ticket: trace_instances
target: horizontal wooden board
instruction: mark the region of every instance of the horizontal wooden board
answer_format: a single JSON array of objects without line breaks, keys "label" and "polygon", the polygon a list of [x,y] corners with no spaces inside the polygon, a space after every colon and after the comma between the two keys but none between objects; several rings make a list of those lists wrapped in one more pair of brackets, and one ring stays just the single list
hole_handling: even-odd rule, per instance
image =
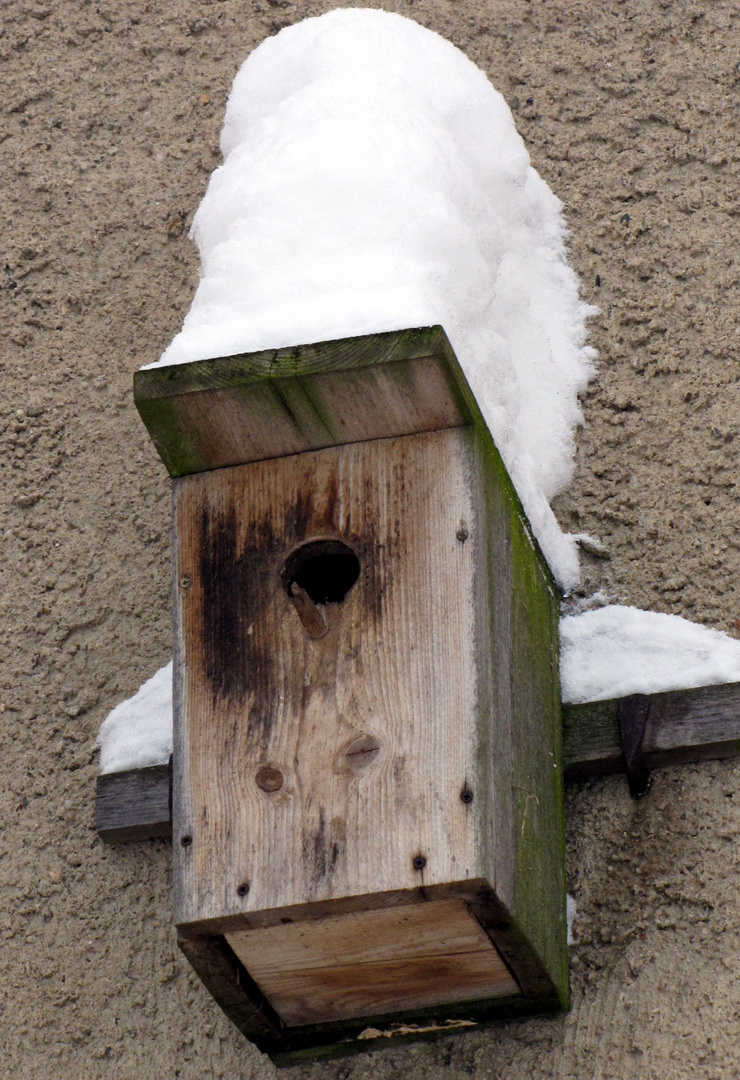
[{"label": "horizontal wooden board", "polygon": [[485,951],[326,969],[314,969],[304,972],[275,973],[261,988],[279,1016],[289,1027],[376,1015],[380,1012],[422,1009],[437,1005],[491,998],[516,993],[518,988],[492,946]]},{"label": "horizontal wooden board", "polygon": [[135,393],[138,398],[149,399],[255,383],[263,380],[289,378],[358,368],[421,358],[436,354],[450,346],[441,326],[431,326],[371,334],[208,359],[182,364],[149,367],[139,370],[135,376]]},{"label": "horizontal wooden board", "polygon": [[[654,695],[644,747],[650,767],[740,755],[740,684],[732,683]],[[171,835],[169,770],[165,765],[103,775],[97,779],[96,827],[103,841],[114,843]],[[567,780],[623,771],[618,722],[619,699],[563,706],[564,736],[564,757]]]},{"label": "horizontal wooden board", "polygon": [[[643,743],[643,754],[648,768],[740,755],[740,683],[730,683],[648,695],[649,707]],[[623,771],[618,715],[620,698],[605,701],[563,706],[565,779],[572,779]]]},{"label": "horizontal wooden board", "polygon": [[227,941],[253,975],[278,967],[282,971],[329,967],[439,955],[479,951],[490,944],[490,940],[461,898],[336,915],[320,919],[309,919],[257,929],[225,934]]},{"label": "horizontal wooden board", "polygon": [[301,347],[144,370],[135,375],[135,401],[144,422],[172,477],[228,466],[281,457],[332,446],[460,426],[471,421],[470,393],[441,326],[374,335]]},{"label": "horizontal wooden board", "polygon": [[100,775],[96,782],[96,830],[104,842],[112,844],[171,836],[171,765],[161,765]]},{"label": "horizontal wooden board", "polygon": [[279,1016],[289,1026],[328,1022],[407,1009],[514,994],[519,989],[490,940],[461,899],[300,922],[227,935],[227,941]]}]

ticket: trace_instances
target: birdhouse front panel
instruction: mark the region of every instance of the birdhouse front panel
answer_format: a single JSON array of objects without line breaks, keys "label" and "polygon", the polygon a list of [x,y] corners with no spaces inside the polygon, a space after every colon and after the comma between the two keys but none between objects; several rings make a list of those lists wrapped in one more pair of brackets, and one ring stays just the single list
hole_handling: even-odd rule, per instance
[{"label": "birdhouse front panel", "polygon": [[179,643],[183,685],[179,711],[177,828],[192,841],[179,850],[178,924],[484,877],[488,840],[487,773],[479,722],[479,651],[488,617],[486,595],[478,580],[486,544],[471,454],[471,428],[355,444],[191,476],[176,483]]},{"label": "birdhouse front panel", "polygon": [[[284,1061],[376,1031],[417,1030],[560,1007],[567,1002],[556,592],[471,391],[441,328],[423,329],[229,359],[142,374],[136,400],[174,477],[175,713],[173,812],[176,920],[183,949],[228,1016],[274,1058]],[[251,436],[265,427],[267,402],[273,414],[267,450]]]}]

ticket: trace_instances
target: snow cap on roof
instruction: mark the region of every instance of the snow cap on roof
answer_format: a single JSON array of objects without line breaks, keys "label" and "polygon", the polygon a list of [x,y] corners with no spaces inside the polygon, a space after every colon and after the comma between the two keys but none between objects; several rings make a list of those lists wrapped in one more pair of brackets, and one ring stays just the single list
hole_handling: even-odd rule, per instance
[{"label": "snow cap on roof", "polygon": [[566,261],[561,203],[535,171],[505,101],[478,67],[448,41],[402,16],[371,9],[340,9],[286,28],[254,50],[235,77],[221,135],[224,164],[214,172],[191,229],[201,255],[202,279],[182,329],[157,363],[164,365],[441,322],[462,364],[545,555],[562,586],[571,587],[579,577],[576,544],[560,530],[549,504],[572,476],[574,431],[581,419],[578,395],[591,376],[593,351],[586,346],[585,322],[593,310],[579,299],[578,280]]}]

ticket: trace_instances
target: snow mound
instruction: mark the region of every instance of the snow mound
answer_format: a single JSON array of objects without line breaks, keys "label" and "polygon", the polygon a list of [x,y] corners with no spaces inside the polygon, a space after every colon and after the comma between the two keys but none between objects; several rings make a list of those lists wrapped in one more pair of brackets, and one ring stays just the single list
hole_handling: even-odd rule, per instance
[{"label": "snow mound", "polygon": [[116,706],[102,723],[97,742],[101,749],[100,760],[101,774],[167,763],[172,752],[173,707],[172,698],[173,665],[171,661],[141,686],[135,695]]},{"label": "snow mound", "polygon": [[618,698],[637,693],[647,694],[707,685],[740,681],[740,642],[719,631],[693,623],[678,616],[641,610],[629,606],[610,605],[603,608],[565,617],[560,622],[560,670],[563,702],[573,703]]},{"label": "snow mound", "polygon": [[579,300],[578,279],[567,264],[561,204],[533,168],[505,101],[482,72],[451,43],[408,19],[378,10],[340,9],[286,28],[254,50],[235,77],[220,140],[225,163],[214,172],[191,229],[201,257],[201,281],[182,329],[157,363],[164,365],[415,326],[442,323],[468,377],[545,555],[561,585],[569,589],[580,577],[575,542],[561,531],[548,504],[572,477],[574,428],[582,420],[577,396],[592,375],[593,350],[586,346],[585,320],[596,311]]}]

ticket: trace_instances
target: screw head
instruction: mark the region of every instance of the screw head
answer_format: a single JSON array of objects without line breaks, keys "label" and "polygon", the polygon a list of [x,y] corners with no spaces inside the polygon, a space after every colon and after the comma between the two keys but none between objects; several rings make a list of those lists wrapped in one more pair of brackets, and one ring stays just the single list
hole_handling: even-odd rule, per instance
[{"label": "screw head", "polygon": [[191,835],[186,834],[181,837],[180,842],[182,847],[188,847],[192,844],[193,840]]},{"label": "screw head", "polygon": [[413,860],[413,868],[418,871],[424,870],[427,862],[426,858],[422,855],[416,855]]},{"label": "screw head", "polygon": [[469,531],[467,525],[467,523],[461,519],[459,527],[456,533],[457,540],[463,543],[467,540],[469,536]]},{"label": "screw head", "polygon": [[181,577],[179,584],[181,588],[185,589],[189,588],[191,583],[190,578],[186,575]]},{"label": "screw head", "polygon": [[473,800],[473,792],[468,786],[466,781],[466,783],[461,791],[460,796],[461,801],[468,806]]},{"label": "screw head", "polygon": [[240,897],[246,896],[249,892],[250,888],[249,883],[244,882],[239,885],[237,889],[237,892]]}]

